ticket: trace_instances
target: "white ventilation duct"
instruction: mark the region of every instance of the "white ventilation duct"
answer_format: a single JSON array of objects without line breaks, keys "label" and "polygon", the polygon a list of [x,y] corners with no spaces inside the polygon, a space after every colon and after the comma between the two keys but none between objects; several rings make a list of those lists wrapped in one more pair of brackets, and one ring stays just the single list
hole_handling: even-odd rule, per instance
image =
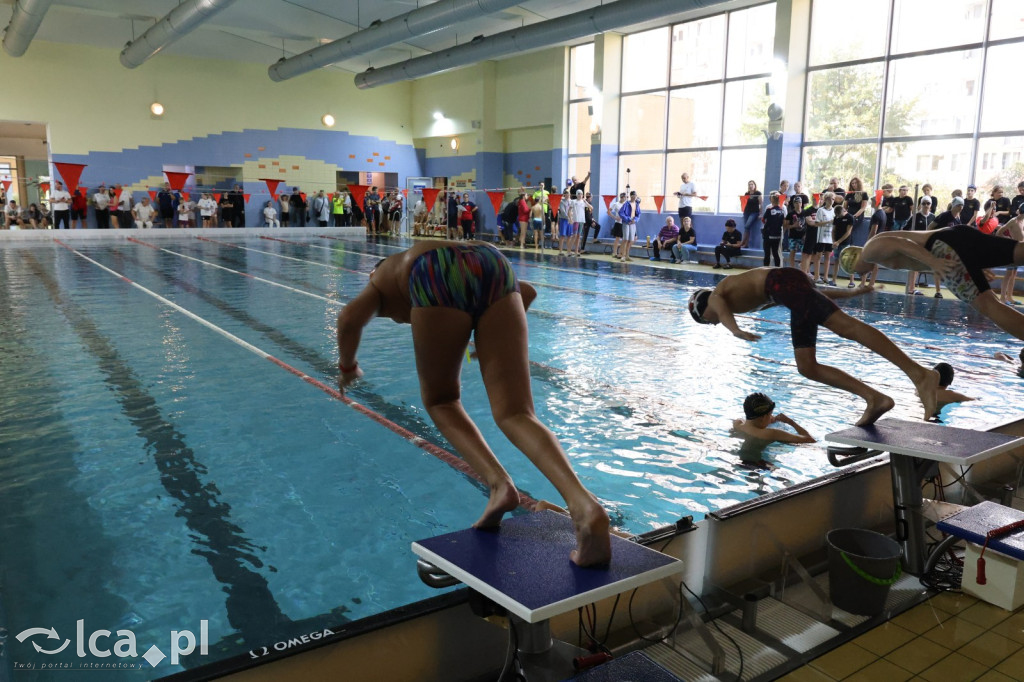
[{"label": "white ventilation duct", "polygon": [[219,12],[232,4],[236,0],[185,0],[148,30],[143,35],[127,44],[120,54],[120,61],[126,68],[136,68],[165,47],[187,34]]},{"label": "white ventilation duct", "polygon": [[280,82],[325,66],[368,53],[374,50],[445,28],[459,21],[463,21],[494,13],[516,5],[523,0],[440,0],[432,4],[392,18],[382,22],[376,22],[369,27],[334,41],[289,58],[280,60],[268,68],[270,79]]},{"label": "white ventilation duct", "polygon": [[19,57],[24,54],[35,35],[53,0],[16,0],[10,21],[5,31],[3,41],[3,48],[11,57]]},{"label": "white ventilation duct", "polygon": [[355,77],[355,83],[361,90],[405,80],[410,80],[495,58],[550,46],[616,29],[659,19],[692,10],[721,4],[727,0],[619,0],[613,3],[595,7],[576,13],[486,37],[479,37],[468,43],[402,62],[362,72]]}]

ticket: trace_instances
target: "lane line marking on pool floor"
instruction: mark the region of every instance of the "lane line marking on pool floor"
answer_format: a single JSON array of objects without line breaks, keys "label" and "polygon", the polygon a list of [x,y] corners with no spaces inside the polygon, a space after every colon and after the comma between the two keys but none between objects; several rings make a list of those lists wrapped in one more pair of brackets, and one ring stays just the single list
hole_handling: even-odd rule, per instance
[{"label": "lane line marking on pool floor", "polygon": [[[444,462],[455,469],[486,486],[487,482],[462,459],[441,447],[433,444],[392,421],[346,396],[341,391],[325,384],[207,320],[89,257],[60,240],[55,238],[55,242],[76,255],[135,288],[256,355],[272,363],[294,375],[328,395],[375,421],[414,445]],[[520,506],[529,507],[535,506],[537,501],[520,491]]]}]

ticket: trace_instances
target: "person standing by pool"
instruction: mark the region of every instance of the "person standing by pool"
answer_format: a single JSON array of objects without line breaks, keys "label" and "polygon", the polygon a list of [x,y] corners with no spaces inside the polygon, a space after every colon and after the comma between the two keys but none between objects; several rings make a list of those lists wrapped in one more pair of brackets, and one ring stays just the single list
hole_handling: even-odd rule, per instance
[{"label": "person standing by pool", "polygon": [[746,248],[749,242],[750,235],[761,216],[761,200],[762,194],[757,188],[757,184],[754,180],[750,180],[745,195],[747,199],[743,208],[743,231],[741,244],[739,244],[740,248]]},{"label": "person standing by pool", "polygon": [[581,566],[605,564],[611,559],[608,514],[578,479],[555,435],[536,417],[530,385],[526,310],[537,295],[532,286],[518,281],[509,261],[493,246],[481,242],[457,243],[429,240],[379,262],[366,287],[339,313],[337,323],[340,381],[342,389],[364,375],[356,359],[363,328],[376,316],[410,324],[423,404],[436,426],[490,488],[489,502],[474,528],[496,528],[505,514],[520,505],[515,485],[461,405],[460,373],[471,334],[475,339],[476,351],[495,422],[510,441],[532,461],[564,498],[572,518],[578,543],[570,558]]},{"label": "person standing by pool", "polygon": [[895,406],[893,399],[837,368],[819,363],[816,356],[817,327],[823,326],[842,337],[856,342],[896,365],[914,384],[924,407],[924,419],[934,417],[939,374],[915,362],[880,331],[841,311],[832,299],[848,298],[871,291],[870,286],[853,289],[828,289],[825,293],[818,291],[801,271],[791,268],[756,268],[743,273],[726,277],[713,289],[699,289],[691,296],[688,306],[693,320],[703,324],[721,324],[738,338],[751,341],[759,341],[760,335],[741,330],[736,322],[735,315],[779,305],[790,309],[790,326],[794,356],[799,373],[807,378],[857,395],[865,400],[867,405],[856,426],[870,425]]}]

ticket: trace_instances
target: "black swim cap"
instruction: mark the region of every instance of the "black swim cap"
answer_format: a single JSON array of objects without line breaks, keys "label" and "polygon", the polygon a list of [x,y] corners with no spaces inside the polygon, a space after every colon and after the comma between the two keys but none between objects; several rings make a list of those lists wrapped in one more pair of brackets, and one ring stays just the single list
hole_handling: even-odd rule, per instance
[{"label": "black swim cap", "polygon": [[744,400],[743,407],[746,419],[750,420],[758,418],[771,413],[775,407],[775,403],[764,393],[757,392],[749,395]]},{"label": "black swim cap", "polygon": [[946,388],[951,384],[954,378],[954,369],[950,364],[943,362],[939,362],[932,368],[940,374],[939,387],[941,388]]},{"label": "black swim cap", "polygon": [[703,324],[711,324],[708,321],[703,319],[703,315],[707,308],[712,289],[702,288],[693,293],[689,300],[688,307],[690,314],[696,322]]}]

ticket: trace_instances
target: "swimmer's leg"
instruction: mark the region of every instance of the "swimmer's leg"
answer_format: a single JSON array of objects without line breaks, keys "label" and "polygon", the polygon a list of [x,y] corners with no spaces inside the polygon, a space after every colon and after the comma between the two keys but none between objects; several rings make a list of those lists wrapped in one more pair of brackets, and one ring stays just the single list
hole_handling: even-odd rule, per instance
[{"label": "swimmer's leg", "polygon": [[412,309],[411,318],[414,346],[422,400],[430,417],[444,436],[490,488],[490,499],[482,516],[474,523],[474,527],[497,527],[504,513],[518,507],[519,497],[514,484],[485,441],[479,430],[466,413],[461,402],[460,375],[465,352],[472,329],[472,319],[468,313],[453,308],[439,307],[417,307]]},{"label": "swimmer's leg", "polygon": [[815,347],[794,348],[794,355],[799,373],[811,380],[841,389],[859,396],[867,402],[867,406],[860,419],[856,422],[856,426],[864,426],[872,423],[894,407],[895,403],[890,397],[874,389],[839,369],[835,367],[818,363]]},{"label": "swimmer's leg", "polygon": [[1008,306],[1001,302],[992,290],[987,290],[975,298],[970,305],[987,317],[1003,330],[1019,339],[1024,339],[1024,315],[1015,308]]},{"label": "swimmer's leg", "polygon": [[[836,310],[822,325],[842,337],[855,341],[876,353],[898,367],[914,383],[924,408],[924,419],[930,419],[935,415],[939,377],[939,373],[915,362],[900,349],[884,334],[873,327],[848,315],[841,310]],[[891,405],[871,418],[871,402],[869,399],[869,410],[861,417],[865,424],[870,424],[893,405]],[[881,405],[875,405],[877,410]]]},{"label": "swimmer's leg", "polygon": [[481,372],[496,423],[513,444],[524,453],[555,487],[564,499],[573,520],[578,546],[570,556],[580,566],[608,563],[610,557],[609,520],[606,512],[573,472],[568,459],[554,434],[536,418],[530,383],[526,314],[520,294],[513,293],[492,304],[479,319],[475,336]]}]

